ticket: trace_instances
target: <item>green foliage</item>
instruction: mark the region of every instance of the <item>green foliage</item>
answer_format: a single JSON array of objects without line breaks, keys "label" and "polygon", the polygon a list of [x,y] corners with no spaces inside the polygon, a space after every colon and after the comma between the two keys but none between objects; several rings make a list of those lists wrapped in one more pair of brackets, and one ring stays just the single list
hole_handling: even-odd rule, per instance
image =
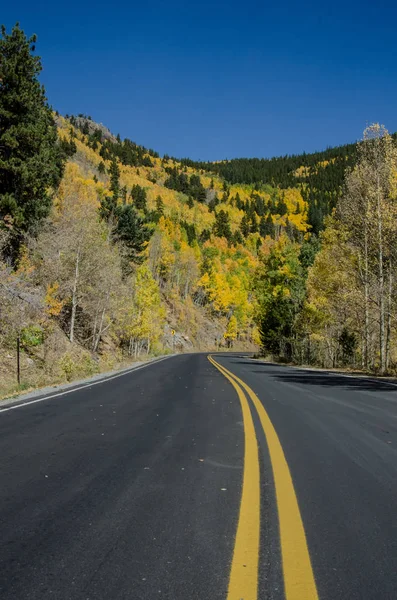
[{"label": "green foliage", "polygon": [[136,208],[141,210],[146,211],[147,205],[147,197],[146,190],[142,187],[139,185],[134,185],[132,188],[131,192],[131,196]]},{"label": "green foliage", "polygon": [[117,203],[116,199],[112,196],[104,195],[106,196],[101,197],[100,201],[100,205],[99,212],[101,218],[105,221],[111,222],[114,216],[117,207]]},{"label": "green foliage", "polygon": [[65,353],[62,357],[59,362],[59,365],[67,381],[71,381],[73,378],[74,373],[76,369],[76,365],[70,353]]},{"label": "green foliage", "polygon": [[229,213],[222,209],[216,214],[216,219],[214,225],[213,230],[216,236],[221,237],[225,237],[229,242],[232,237],[232,233],[230,225],[230,220]]},{"label": "green foliage", "polygon": [[178,191],[190,196],[200,202],[204,202],[206,198],[206,193],[199,176],[194,174],[189,178],[186,173],[178,171],[177,167],[165,169],[169,176],[163,185],[166,187]]},{"label": "green foliage", "polygon": [[302,244],[300,251],[299,258],[301,264],[306,273],[308,270],[314,263],[315,258],[320,249],[320,240],[315,236],[310,236],[309,240],[305,240]]},{"label": "green foliage", "polygon": [[156,197],[156,210],[159,215],[163,215],[164,213],[164,203],[160,195]]},{"label": "green foliage", "polygon": [[110,167],[109,171],[110,177],[110,189],[113,194],[113,199],[115,206],[117,203],[117,201],[120,195],[120,170],[116,158],[113,157]]},{"label": "green foliage", "polygon": [[197,236],[196,229],[194,223],[189,223],[185,221],[181,221],[180,223],[181,227],[185,230],[188,243],[191,246],[195,245],[194,244],[197,240]]},{"label": "green foliage", "polygon": [[21,343],[22,347],[26,348],[26,349],[38,346],[42,344],[44,340],[44,334],[43,329],[39,326],[35,325],[31,325],[22,329],[20,335]]},{"label": "green foliage", "polygon": [[66,138],[62,138],[59,143],[61,149],[67,158],[72,156],[76,153],[77,149],[76,143],[75,143],[72,138],[69,142]]},{"label": "green foliage", "polygon": [[100,152],[100,156],[105,160],[110,160],[115,157],[119,159],[123,165],[127,165],[137,167],[141,166],[152,167],[153,164],[148,154],[148,150],[144,147],[136,144],[127,138],[121,141],[121,139],[114,142],[108,139],[103,141]]},{"label": "green foliage", "polygon": [[[302,194],[309,205],[309,222],[316,234],[323,228],[323,220],[331,211],[335,207],[342,188],[346,169],[354,165],[357,157],[357,146],[353,143],[316,153],[276,157],[269,159],[245,158],[222,161],[217,163],[205,162],[197,162],[184,159],[184,164],[194,168],[216,173],[230,184],[254,184],[259,188],[269,185],[285,189],[291,187],[301,186]],[[299,167],[304,167],[306,172],[298,173]],[[241,202],[236,199],[236,206],[241,209]]]},{"label": "green foliage", "polygon": [[40,58],[33,55],[35,47],[36,37],[27,38],[17,23],[10,34],[6,33],[5,26],[1,27],[0,52],[0,219],[7,217],[12,219],[14,231],[17,236],[24,232],[31,230],[49,213],[52,198],[49,190],[57,187],[63,172],[64,152],[58,143],[56,130],[51,110],[46,100],[45,91],[38,78],[42,68]]},{"label": "green foliage", "polygon": [[132,205],[118,206],[116,212],[117,223],[114,229],[114,235],[116,240],[122,243],[125,248],[125,258],[123,266],[126,273],[130,270],[130,263],[141,263],[143,259],[142,253],[153,232],[146,226],[144,221],[137,213]]},{"label": "green foliage", "polygon": [[265,219],[264,215],[260,221],[259,228],[259,232],[262,237],[270,236],[270,237],[274,239],[275,233],[275,228],[272,217],[270,211]]},{"label": "green foliage", "polygon": [[357,345],[357,337],[354,333],[349,331],[347,327],[344,327],[339,337],[339,344],[341,348],[342,352],[342,360],[344,364],[346,364],[352,361]]},{"label": "green foliage", "polygon": [[249,217],[246,215],[248,214],[244,214],[240,223],[240,230],[242,234],[245,238],[249,235],[250,231],[250,226]]}]

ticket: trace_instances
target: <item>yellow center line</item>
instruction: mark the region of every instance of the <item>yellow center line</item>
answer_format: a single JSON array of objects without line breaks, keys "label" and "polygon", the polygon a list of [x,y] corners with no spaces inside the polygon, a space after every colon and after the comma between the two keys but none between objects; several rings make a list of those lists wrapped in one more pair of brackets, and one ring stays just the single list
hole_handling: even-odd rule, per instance
[{"label": "yellow center line", "polygon": [[248,401],[241,388],[228,373],[209,356],[209,361],[228,379],[237,392],[241,406],[243,418],[245,446],[244,455],[243,483],[238,523],[228,589],[227,600],[257,600],[258,592],[259,537],[260,533],[260,473],[259,468],[258,445],[253,421]]},{"label": "yellow center line", "polygon": [[[241,386],[249,396],[257,412],[266,437],[272,466],[275,485],[279,521],[281,549],[286,600],[318,600],[318,596],[303,524],[291,475],[280,441],[269,417],[258,397],[248,385],[225,367],[221,366],[222,372]],[[217,362],[212,358],[212,363],[218,366]],[[239,596],[245,600],[245,596]]]}]

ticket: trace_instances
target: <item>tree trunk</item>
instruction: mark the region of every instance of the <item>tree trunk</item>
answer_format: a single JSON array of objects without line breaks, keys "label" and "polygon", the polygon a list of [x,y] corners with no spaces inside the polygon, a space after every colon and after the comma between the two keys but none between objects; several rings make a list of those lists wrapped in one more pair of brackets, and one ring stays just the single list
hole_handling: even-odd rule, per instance
[{"label": "tree trunk", "polygon": [[70,342],[74,342],[74,334],[75,324],[77,305],[77,293],[79,278],[80,249],[80,247],[78,247],[77,251],[75,267],[75,275],[73,284],[72,297],[72,308],[70,330],[70,334],[69,336]]},{"label": "tree trunk", "polygon": [[93,350],[96,352],[100,341],[103,330],[103,326],[104,318],[106,310],[106,307],[104,307],[102,311],[100,322],[97,335],[96,334],[94,346]]},{"label": "tree trunk", "polygon": [[364,245],[364,292],[365,314],[364,343],[364,366],[368,371],[369,363],[369,272],[368,249],[368,235],[367,224],[365,220]]},{"label": "tree trunk", "polygon": [[390,352],[391,330],[392,306],[392,290],[393,286],[392,265],[392,261],[390,257],[389,262],[389,277],[388,296],[387,317],[386,340],[386,345],[385,362],[386,370],[390,369],[389,368],[390,362]]},{"label": "tree trunk", "polygon": [[385,320],[384,285],[383,244],[382,210],[381,203],[381,196],[379,174],[377,175],[377,198],[378,242],[378,266],[379,288],[379,339],[380,361],[380,371],[382,375],[385,371],[386,366],[385,363]]}]

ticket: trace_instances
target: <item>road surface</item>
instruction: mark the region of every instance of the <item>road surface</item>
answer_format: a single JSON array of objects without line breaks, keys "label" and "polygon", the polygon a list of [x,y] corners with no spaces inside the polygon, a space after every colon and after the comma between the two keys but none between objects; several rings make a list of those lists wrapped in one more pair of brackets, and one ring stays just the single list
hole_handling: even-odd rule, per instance
[{"label": "road surface", "polygon": [[234,354],[214,354],[210,360],[202,353],[169,358],[136,371],[50,399],[0,411],[0,600],[259,600],[395,600],[397,596],[397,387],[388,383],[267,364]]}]

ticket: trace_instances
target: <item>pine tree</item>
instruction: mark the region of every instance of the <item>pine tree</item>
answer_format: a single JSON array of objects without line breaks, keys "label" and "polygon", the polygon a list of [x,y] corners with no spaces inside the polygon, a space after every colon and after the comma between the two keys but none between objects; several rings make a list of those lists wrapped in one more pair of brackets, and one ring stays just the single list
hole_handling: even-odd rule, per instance
[{"label": "pine tree", "polygon": [[57,187],[63,173],[64,153],[58,143],[55,123],[45,95],[45,91],[38,78],[42,68],[40,57],[34,55],[36,37],[27,38],[17,23],[9,35],[3,25],[1,28],[0,49],[0,223],[6,216],[11,219],[14,236],[14,248],[18,245],[24,232],[34,230],[39,221],[48,215],[51,205],[52,197],[51,190]]},{"label": "pine tree", "polygon": [[250,226],[249,217],[246,215],[248,214],[244,214],[240,223],[240,230],[243,236],[246,237],[249,235],[250,231]]},{"label": "pine tree", "polygon": [[138,263],[142,262],[142,253],[151,236],[152,232],[145,224],[143,220],[137,213],[131,204],[117,207],[116,212],[117,223],[114,229],[114,233],[115,239],[123,244],[124,250],[124,260],[123,269],[125,273],[130,272],[130,262]]},{"label": "pine tree", "polygon": [[239,194],[238,191],[235,197],[235,201],[236,207],[240,210],[242,210],[244,206],[244,204],[241,199]]},{"label": "pine tree", "polygon": [[146,211],[147,207],[147,196],[146,191],[144,188],[137,184],[138,185],[134,185],[131,191],[131,195],[133,200],[136,207],[137,208],[141,210]]},{"label": "pine tree", "polygon": [[232,236],[230,225],[230,218],[228,212],[221,210],[216,214],[216,218],[214,226],[214,233],[219,237],[225,237],[229,241],[231,240]]},{"label": "pine tree", "polygon": [[251,233],[255,233],[258,232],[258,223],[255,211],[251,216],[250,231]]},{"label": "pine tree", "polygon": [[158,195],[156,199],[156,210],[157,212],[160,216],[164,214],[164,203],[160,195]]},{"label": "pine tree", "polygon": [[288,213],[288,208],[283,195],[279,200],[276,207],[276,213],[280,215],[281,216],[282,216]]},{"label": "pine tree", "polygon": [[237,229],[234,233],[232,237],[233,243],[236,245],[243,244],[244,242],[244,240],[240,230]]},{"label": "pine tree", "polygon": [[260,223],[259,228],[259,232],[262,237],[264,237],[268,235],[274,239],[275,233],[275,228],[272,217],[270,213],[268,213],[267,218],[262,217]]},{"label": "pine tree", "polygon": [[117,204],[117,201],[120,195],[120,171],[117,160],[114,156],[110,166],[109,172],[110,176],[110,190],[112,190],[114,203]]},{"label": "pine tree", "polygon": [[194,201],[191,195],[190,197],[189,195],[187,204],[190,209],[192,209],[194,206]]},{"label": "pine tree", "polygon": [[123,186],[120,191],[120,196],[124,205],[127,203],[127,197],[128,193],[127,190],[127,186]]}]

